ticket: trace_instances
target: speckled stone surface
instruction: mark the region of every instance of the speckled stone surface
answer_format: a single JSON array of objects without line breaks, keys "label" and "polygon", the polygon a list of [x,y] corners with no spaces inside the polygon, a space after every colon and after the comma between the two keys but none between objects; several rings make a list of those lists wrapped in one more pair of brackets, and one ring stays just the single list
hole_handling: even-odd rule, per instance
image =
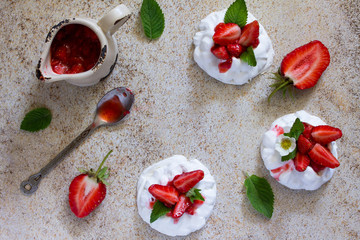
[{"label": "speckled stone surface", "polygon": [[[148,41],[143,34],[139,14],[141,0],[123,1],[133,12],[131,19],[115,34],[120,52],[113,74],[106,80],[94,86],[82,88],[63,82],[44,84],[35,78],[35,68],[40,56],[46,35],[51,26],[67,17],[83,17],[97,19],[117,5],[119,1],[66,1],[62,0],[36,1],[18,1],[2,0],[0,4],[0,86],[0,200],[0,239],[165,239],[169,238],[151,229],[139,216],[136,207],[136,183],[141,172],[151,164],[175,154],[198,159],[208,167],[217,181],[217,203],[211,216],[204,228],[190,235],[185,239],[360,239],[360,118],[360,72],[360,18],[359,1],[303,1],[247,1],[248,9],[259,19],[271,38],[276,53],[273,64],[268,72],[255,78],[248,84],[241,86],[226,85],[211,78],[197,66],[192,57],[194,48],[192,40],[200,20],[212,12],[227,8],[232,1],[199,0],[191,1],[158,0],[166,19],[165,31],[158,41]],[[289,190],[271,178],[260,157],[259,148],[262,135],[276,118],[302,109],[320,117],[329,124],[341,128],[344,135],[338,142],[340,166],[331,180],[316,192]],[[96,104],[104,93],[118,86],[128,86],[136,95],[136,102],[128,119],[120,125],[99,129],[73,152],[42,181],[37,192],[29,197],[19,191],[20,182],[35,173],[77,136],[92,120]],[[276,71],[284,55],[293,49],[315,39],[321,40],[329,49],[331,57],[330,65],[314,88],[296,93],[295,99],[282,100],[281,94],[274,96],[271,106],[265,101],[271,90],[268,85],[272,83],[270,72]],[[70,210],[68,203],[68,188],[72,179],[79,174],[78,168],[96,167],[110,149],[115,150],[107,162],[111,172],[108,194],[101,206],[84,219],[77,219]],[[243,187],[244,177],[242,171],[263,176],[271,183],[275,196],[275,209],[271,221],[256,212],[248,201]],[[53,112],[53,120],[48,128],[35,134],[19,130],[25,112],[40,106],[47,106]]]}]

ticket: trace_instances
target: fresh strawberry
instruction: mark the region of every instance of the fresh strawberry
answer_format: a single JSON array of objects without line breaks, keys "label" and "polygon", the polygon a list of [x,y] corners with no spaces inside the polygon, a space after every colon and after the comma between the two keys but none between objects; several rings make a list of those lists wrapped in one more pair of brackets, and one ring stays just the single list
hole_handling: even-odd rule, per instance
[{"label": "fresh strawberry", "polygon": [[306,154],[310,151],[314,144],[309,140],[302,134],[301,134],[298,139],[297,142],[297,147],[298,151],[302,154]]},{"label": "fresh strawberry", "polygon": [[92,212],[104,199],[106,195],[106,187],[107,183],[105,179],[108,177],[107,171],[107,167],[102,168],[104,163],[113,150],[111,150],[106,156],[103,160],[96,172],[91,169],[85,173],[78,176],[74,178],[70,185],[69,190],[69,202],[71,210],[77,217],[82,218],[86,216]]},{"label": "fresh strawberry", "polygon": [[312,138],[318,143],[325,145],[342,137],[342,132],[340,129],[336,128],[326,125],[322,125],[314,127],[311,133]]},{"label": "fresh strawberry", "polygon": [[311,134],[313,127],[313,126],[305,122],[303,122],[304,128],[304,130],[302,134],[305,135],[303,136],[309,140],[311,139]]},{"label": "fresh strawberry", "polygon": [[295,157],[294,160],[295,169],[300,172],[301,172],[305,171],[308,166],[309,166],[310,162],[310,160],[308,156],[299,152],[297,152]]},{"label": "fresh strawberry", "polygon": [[225,24],[220,26],[216,28],[216,30],[213,36],[214,43],[225,46],[232,43],[236,43],[238,40],[241,34],[241,29],[237,24],[233,23],[227,23]]},{"label": "fresh strawberry", "polygon": [[297,48],[285,56],[282,62],[278,73],[275,73],[275,78],[278,82],[270,86],[276,89],[269,95],[268,102],[273,94],[279,90],[283,90],[286,91],[291,84],[296,88],[301,89],[306,89],[315,86],[322,74],[326,69],[330,62],[330,56],[328,50],[320,41],[316,40]]},{"label": "fresh strawberry", "polygon": [[175,218],[180,218],[185,212],[187,208],[191,205],[191,201],[190,200],[185,194],[181,194],[179,198],[179,200],[176,204],[172,212],[172,217]]},{"label": "fresh strawberry", "polygon": [[257,48],[260,42],[258,37],[252,44],[251,47],[252,45],[253,49]]},{"label": "fresh strawberry", "polygon": [[320,165],[331,168],[335,168],[339,166],[340,164],[336,158],[334,157],[330,151],[318,143],[316,143],[313,148],[309,151],[309,155],[311,159],[311,160]]},{"label": "fresh strawberry", "polygon": [[230,56],[228,52],[226,47],[224,46],[216,45],[211,48],[211,52],[219,59],[226,60],[230,58]]},{"label": "fresh strawberry", "polygon": [[189,215],[193,215],[195,214],[197,209],[204,203],[204,201],[198,200],[194,200],[193,204],[192,202],[191,205],[186,209],[186,213],[191,214]]},{"label": "fresh strawberry", "polygon": [[320,165],[316,163],[313,161],[312,162],[311,160],[310,165],[315,172],[318,173],[324,169],[325,169],[325,166]]},{"label": "fresh strawberry", "polygon": [[224,62],[219,63],[218,68],[219,68],[219,72],[222,73],[224,73],[228,71],[231,67],[232,63],[232,59],[231,58],[229,59]]},{"label": "fresh strawberry", "polygon": [[225,27],[226,26],[225,23],[222,22],[220,23],[214,28],[214,32],[218,31],[220,29]]},{"label": "fresh strawberry", "polygon": [[152,184],[148,189],[149,192],[158,200],[162,202],[167,205],[175,205],[179,200],[179,193],[174,187],[170,186],[165,186],[157,184]]},{"label": "fresh strawberry", "polygon": [[238,43],[245,47],[248,47],[255,43],[259,36],[259,24],[256,20],[252,22],[248,24],[247,24],[243,27],[241,31],[241,35],[239,40]]},{"label": "fresh strawberry", "polygon": [[246,49],[239,44],[233,43],[235,44],[228,44],[226,47],[231,56],[238,58]]},{"label": "fresh strawberry", "polygon": [[196,170],[194,171],[188,172],[178,175],[175,176],[173,180],[173,183],[177,190],[182,193],[186,193],[187,192],[192,188],[199,182],[204,178],[204,172],[201,170]]}]

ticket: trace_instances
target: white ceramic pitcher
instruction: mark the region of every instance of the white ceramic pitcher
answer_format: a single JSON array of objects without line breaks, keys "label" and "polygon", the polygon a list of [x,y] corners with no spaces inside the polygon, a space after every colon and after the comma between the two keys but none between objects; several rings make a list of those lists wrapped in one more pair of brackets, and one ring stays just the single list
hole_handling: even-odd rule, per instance
[{"label": "white ceramic pitcher", "polygon": [[[64,80],[72,84],[79,86],[88,86],[93,85],[106,78],[112,71],[116,63],[118,56],[118,50],[115,38],[112,36],[130,17],[131,13],[125,5],[121,4],[113,9],[101,19],[97,22],[91,19],[76,18],[66,19],[52,27],[47,36],[45,42],[45,47],[36,69],[36,75],[38,79],[44,82],[52,82]],[[84,72],[73,74],[58,74],[53,71],[51,65],[50,48],[54,38],[59,30],[63,27],[70,24],[81,24],[91,29],[97,36],[100,42],[101,49],[99,58],[96,64],[89,70]]]}]

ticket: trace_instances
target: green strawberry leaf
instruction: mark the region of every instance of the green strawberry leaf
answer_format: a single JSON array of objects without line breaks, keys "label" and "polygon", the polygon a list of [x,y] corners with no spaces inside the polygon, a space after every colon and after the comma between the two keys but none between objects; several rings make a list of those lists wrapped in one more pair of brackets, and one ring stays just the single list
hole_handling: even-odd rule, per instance
[{"label": "green strawberry leaf", "polygon": [[194,201],[194,200],[198,200],[205,201],[205,200],[201,194],[201,192],[200,194],[201,189],[193,188],[189,190],[186,194],[186,196],[190,198],[191,203],[195,202]]},{"label": "green strawberry leaf", "polygon": [[157,200],[156,200],[155,204],[154,204],[150,218],[150,223],[152,223],[162,216],[166,215],[167,213],[171,211],[171,208],[166,207],[163,203]]},{"label": "green strawberry leaf", "polygon": [[27,113],[24,118],[21,124],[20,129],[32,132],[35,132],[44,129],[48,127],[51,121],[52,117],[51,111],[49,109],[45,108],[36,108]]},{"label": "green strawberry leaf", "polygon": [[248,65],[253,67],[257,65],[257,63],[254,53],[253,49],[251,46],[247,48],[246,51],[241,54],[240,59],[245,62],[249,64]]},{"label": "green strawberry leaf", "polygon": [[285,156],[283,156],[281,157],[281,161],[287,161],[295,158],[297,152],[297,148],[295,148],[294,151]]},{"label": "green strawberry leaf", "polygon": [[149,39],[155,39],[159,38],[162,34],[164,30],[165,26],[165,21],[163,13],[160,7],[156,1],[154,0],[143,0],[143,1],[140,12],[141,18],[142,23],[145,34]]},{"label": "green strawberry leaf", "polygon": [[261,178],[255,175],[246,178],[244,185],[245,185],[246,189],[246,193],[249,200],[253,207],[260,213],[269,218],[271,218],[273,213],[274,195],[271,187],[267,180],[265,178]]},{"label": "green strawberry leaf", "polygon": [[284,136],[286,136],[294,138],[297,140],[304,130],[304,126],[302,122],[301,122],[299,118],[297,118],[294,123],[289,133],[284,133]]},{"label": "green strawberry leaf", "polygon": [[234,23],[242,27],[246,25],[248,13],[245,1],[243,0],[235,0],[237,1],[233,2],[227,10],[225,14],[224,21],[226,23]]}]

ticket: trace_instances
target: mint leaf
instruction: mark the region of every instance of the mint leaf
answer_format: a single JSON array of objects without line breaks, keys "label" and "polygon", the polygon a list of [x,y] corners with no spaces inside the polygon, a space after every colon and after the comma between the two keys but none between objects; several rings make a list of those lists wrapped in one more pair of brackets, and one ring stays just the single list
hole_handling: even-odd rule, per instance
[{"label": "mint leaf", "polygon": [[246,193],[249,200],[253,207],[260,213],[269,218],[272,218],[274,199],[274,195],[271,187],[267,180],[265,178],[261,178],[255,175],[251,176],[246,178],[244,185],[245,185],[246,189]]},{"label": "mint leaf", "polygon": [[143,1],[140,12],[143,28],[146,36],[151,39],[155,39],[160,37],[164,30],[165,25],[165,21],[163,13],[160,7],[156,1],[154,0],[143,0]]},{"label": "mint leaf", "polygon": [[246,51],[241,54],[240,59],[245,62],[249,64],[248,65],[253,67],[257,65],[257,63],[254,53],[253,49],[251,46],[247,48]]},{"label": "mint leaf", "polygon": [[171,208],[166,207],[163,203],[157,200],[156,200],[155,204],[154,204],[152,212],[150,218],[150,223],[152,223],[158,219],[160,217],[165,215],[172,210],[171,209]]},{"label": "mint leaf", "polygon": [[26,114],[21,124],[20,129],[32,132],[38,131],[44,129],[48,127],[51,121],[52,117],[51,111],[49,109],[45,108],[36,108]]},{"label": "mint leaf", "polygon": [[233,2],[227,10],[225,14],[224,21],[226,23],[234,23],[242,27],[246,25],[247,19],[248,14],[246,4],[244,0],[235,0],[237,1]]},{"label": "mint leaf", "polygon": [[287,155],[286,156],[282,156],[281,161],[287,161],[291,159],[294,159],[296,155],[297,151],[297,148],[295,148],[295,150]]},{"label": "mint leaf", "polygon": [[201,192],[200,194],[201,189],[193,188],[189,190],[186,194],[186,196],[190,198],[191,203],[195,202],[194,201],[194,200],[198,200],[205,201],[205,200],[201,194]]},{"label": "mint leaf", "polygon": [[284,136],[286,136],[294,138],[295,138],[297,141],[299,137],[304,130],[304,126],[302,122],[301,122],[299,118],[296,118],[296,119],[289,133],[284,133]]}]

